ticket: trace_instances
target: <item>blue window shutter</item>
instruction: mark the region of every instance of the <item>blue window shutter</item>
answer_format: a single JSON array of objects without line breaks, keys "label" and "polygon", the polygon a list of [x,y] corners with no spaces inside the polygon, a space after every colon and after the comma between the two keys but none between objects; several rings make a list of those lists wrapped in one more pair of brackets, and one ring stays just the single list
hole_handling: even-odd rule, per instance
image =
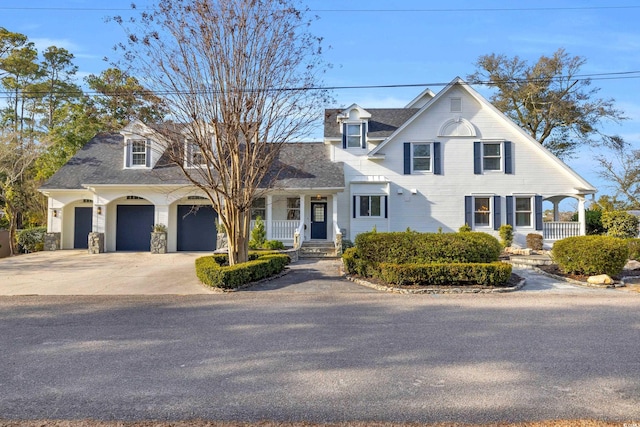
[{"label": "blue window shutter", "polygon": [[441,143],[439,142],[434,142],[433,145],[433,152],[434,170],[434,174],[436,175],[440,175],[442,174],[441,153]]},{"label": "blue window shutter", "polygon": [[513,202],[514,204],[513,196],[506,196],[506,224],[513,226],[514,226],[514,220],[513,216],[514,212],[513,211],[514,207]]},{"label": "blue window shutter", "polygon": [[472,196],[465,196],[465,224],[471,226],[473,226],[473,200]]},{"label": "blue window shutter", "polygon": [[150,167],[151,165],[151,144],[150,140],[147,140],[146,143],[145,167]]},{"label": "blue window shutter", "polygon": [[474,142],[474,174],[482,174],[482,143],[480,142]]},{"label": "blue window shutter", "polygon": [[366,138],[367,132],[367,123],[365,122],[363,122],[361,126],[361,147],[364,149],[368,148],[367,147],[367,142]]},{"label": "blue window shutter", "polygon": [[342,126],[342,143],[343,149],[346,149],[347,147],[347,126],[345,122]]},{"label": "blue window shutter", "polygon": [[388,196],[384,196],[384,204],[385,218],[388,218]]},{"label": "blue window shutter", "polygon": [[494,196],[493,199],[494,218],[493,225],[494,230],[499,230],[499,229],[501,225],[501,196]]},{"label": "blue window shutter", "polygon": [[125,157],[126,159],[125,161],[126,167],[130,167],[132,162],[132,144],[131,140],[127,140],[126,145],[126,153]]},{"label": "blue window shutter", "polygon": [[404,174],[411,174],[411,144],[405,141],[404,146]]},{"label": "blue window shutter", "polygon": [[505,141],[504,144],[504,166],[505,174],[513,174],[513,164],[512,147],[512,143],[509,141]]},{"label": "blue window shutter", "polygon": [[536,230],[543,230],[543,221],[542,200],[542,196],[536,194],[535,199],[535,226]]},{"label": "blue window shutter", "polygon": [[357,200],[357,196],[353,196],[353,218],[356,218]]}]

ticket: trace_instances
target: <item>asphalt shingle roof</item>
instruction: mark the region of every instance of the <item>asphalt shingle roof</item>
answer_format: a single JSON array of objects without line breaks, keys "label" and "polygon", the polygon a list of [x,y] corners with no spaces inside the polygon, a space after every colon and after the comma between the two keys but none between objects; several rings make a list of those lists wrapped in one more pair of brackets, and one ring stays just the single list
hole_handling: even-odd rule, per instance
[{"label": "asphalt shingle roof", "polygon": [[[368,138],[385,138],[389,136],[420,110],[417,108],[372,108],[374,109],[364,109],[371,114],[368,125]],[[342,113],[343,109],[325,109],[324,134],[325,138],[341,138],[340,126],[337,121],[338,114]]]},{"label": "asphalt shingle roof", "polygon": [[[100,133],[91,140],[44,184],[39,188],[43,190],[64,189],[82,189],[86,185],[185,185],[189,184],[179,167],[168,162],[164,156],[158,162],[153,169],[124,169],[124,137],[118,133]],[[332,162],[329,156],[329,147],[321,143],[289,143],[283,145],[278,159],[273,165],[270,176],[277,176],[274,187],[283,189],[292,188],[300,189],[325,188],[344,188],[343,164]]]}]

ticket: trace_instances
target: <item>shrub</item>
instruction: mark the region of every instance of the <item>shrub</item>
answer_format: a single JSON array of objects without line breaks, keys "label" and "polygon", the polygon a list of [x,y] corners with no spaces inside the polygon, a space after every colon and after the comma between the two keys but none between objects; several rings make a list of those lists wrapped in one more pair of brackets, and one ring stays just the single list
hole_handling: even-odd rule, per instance
[{"label": "shrub", "polygon": [[459,263],[403,264],[382,263],[376,276],[388,283],[400,285],[418,285],[423,286],[436,285],[463,285],[504,286],[511,275],[512,265],[495,261],[494,263]]},{"label": "shrub", "polygon": [[459,228],[458,231],[458,232],[462,233],[463,232],[471,232],[472,230],[471,226],[467,225],[469,224],[465,224]]},{"label": "shrub", "polygon": [[258,216],[255,221],[255,225],[251,232],[251,237],[249,243],[249,249],[255,249],[262,248],[266,240],[266,232],[264,222],[260,216]]},{"label": "shrub", "polygon": [[273,250],[284,250],[285,248],[284,243],[278,240],[269,240],[264,242],[263,247],[264,249]]},{"label": "shrub", "polygon": [[[588,235],[597,235],[604,234],[605,230],[602,224],[602,211],[594,209],[585,209],[586,233]],[[572,221],[578,221],[578,213],[574,213],[572,217]]]},{"label": "shrub", "polygon": [[499,230],[499,234],[501,239],[501,243],[504,248],[511,246],[513,240],[513,229],[512,225],[504,224],[500,226]]},{"label": "shrub", "polygon": [[529,233],[526,237],[526,244],[528,248],[538,251],[543,249],[543,236],[539,234],[535,233]]},{"label": "shrub", "polygon": [[17,236],[17,242],[24,252],[33,252],[42,251],[44,248],[44,238],[47,231],[47,227],[33,227],[35,228],[25,229],[20,231]]},{"label": "shrub", "polygon": [[155,232],[162,232],[167,233],[167,226],[164,224],[159,223],[154,225],[152,231]]},{"label": "shrub", "polygon": [[606,274],[614,276],[621,272],[628,258],[629,250],[625,240],[607,236],[579,236],[563,239],[556,242],[553,247],[552,254],[553,261],[566,273],[572,273],[589,275],[600,274]]},{"label": "shrub", "polygon": [[354,247],[354,243],[351,240],[342,238],[342,250],[343,254],[347,249]]},{"label": "shrub", "polygon": [[226,254],[218,254],[197,258],[195,262],[197,276],[201,282],[209,286],[227,289],[234,289],[251,282],[265,278],[281,272],[289,262],[289,258],[286,254],[268,253],[262,255],[250,254],[250,261],[232,266],[225,265],[228,259]]},{"label": "shrub", "polygon": [[602,225],[606,231],[607,235],[612,237],[627,238],[634,238],[638,236],[638,229],[639,221],[638,217],[623,211],[607,211],[602,213]]},{"label": "shrub", "polygon": [[627,239],[627,245],[629,250],[629,254],[628,258],[634,260],[640,261],[640,239],[636,238],[631,238],[633,239]]}]

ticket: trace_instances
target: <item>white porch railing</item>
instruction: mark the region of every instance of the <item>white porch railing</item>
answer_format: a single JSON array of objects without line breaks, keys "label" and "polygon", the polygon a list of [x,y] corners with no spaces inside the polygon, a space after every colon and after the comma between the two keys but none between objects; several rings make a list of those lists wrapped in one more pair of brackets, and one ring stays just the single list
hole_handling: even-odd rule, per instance
[{"label": "white porch railing", "polygon": [[[301,221],[295,220],[273,220],[271,221],[265,221],[265,228],[271,231],[271,239],[274,240],[286,241],[290,241],[294,239],[294,235]],[[250,224],[250,228],[252,231],[255,226],[255,222],[253,219]]]},{"label": "white porch railing", "polygon": [[543,222],[543,238],[546,240],[558,240],[563,239],[569,237],[580,236],[580,222],[573,221],[571,222],[557,222]]}]

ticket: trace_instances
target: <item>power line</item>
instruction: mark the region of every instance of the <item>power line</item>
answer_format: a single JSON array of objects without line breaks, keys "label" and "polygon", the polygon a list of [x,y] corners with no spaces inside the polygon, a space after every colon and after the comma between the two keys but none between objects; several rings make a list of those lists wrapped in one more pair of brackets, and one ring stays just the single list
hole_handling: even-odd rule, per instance
[{"label": "power line", "polygon": [[[640,70],[636,71],[626,71],[603,73],[582,74],[571,76],[557,76],[546,78],[524,79],[515,79],[487,81],[481,81],[463,82],[468,85],[494,86],[501,83],[531,83],[569,79],[573,81],[591,80],[589,81],[605,80],[640,79]],[[269,92],[327,90],[331,91],[363,89],[387,89],[421,87],[443,87],[452,83],[450,82],[432,82],[427,83],[387,84],[364,85],[332,86],[277,88],[256,89],[252,88],[238,89],[238,91],[251,92]],[[195,91],[160,91],[148,90],[135,92],[139,95],[156,95],[158,96],[167,95],[216,93],[217,91],[204,89]],[[53,94],[62,96],[67,95],[72,95],[72,92],[66,91],[21,91],[19,95],[26,96],[31,96],[35,97]],[[86,96],[129,96],[129,93],[123,94],[104,94],[99,92],[91,91],[82,93]],[[7,99],[12,98],[16,93],[12,91],[0,91],[0,99]]]}]

